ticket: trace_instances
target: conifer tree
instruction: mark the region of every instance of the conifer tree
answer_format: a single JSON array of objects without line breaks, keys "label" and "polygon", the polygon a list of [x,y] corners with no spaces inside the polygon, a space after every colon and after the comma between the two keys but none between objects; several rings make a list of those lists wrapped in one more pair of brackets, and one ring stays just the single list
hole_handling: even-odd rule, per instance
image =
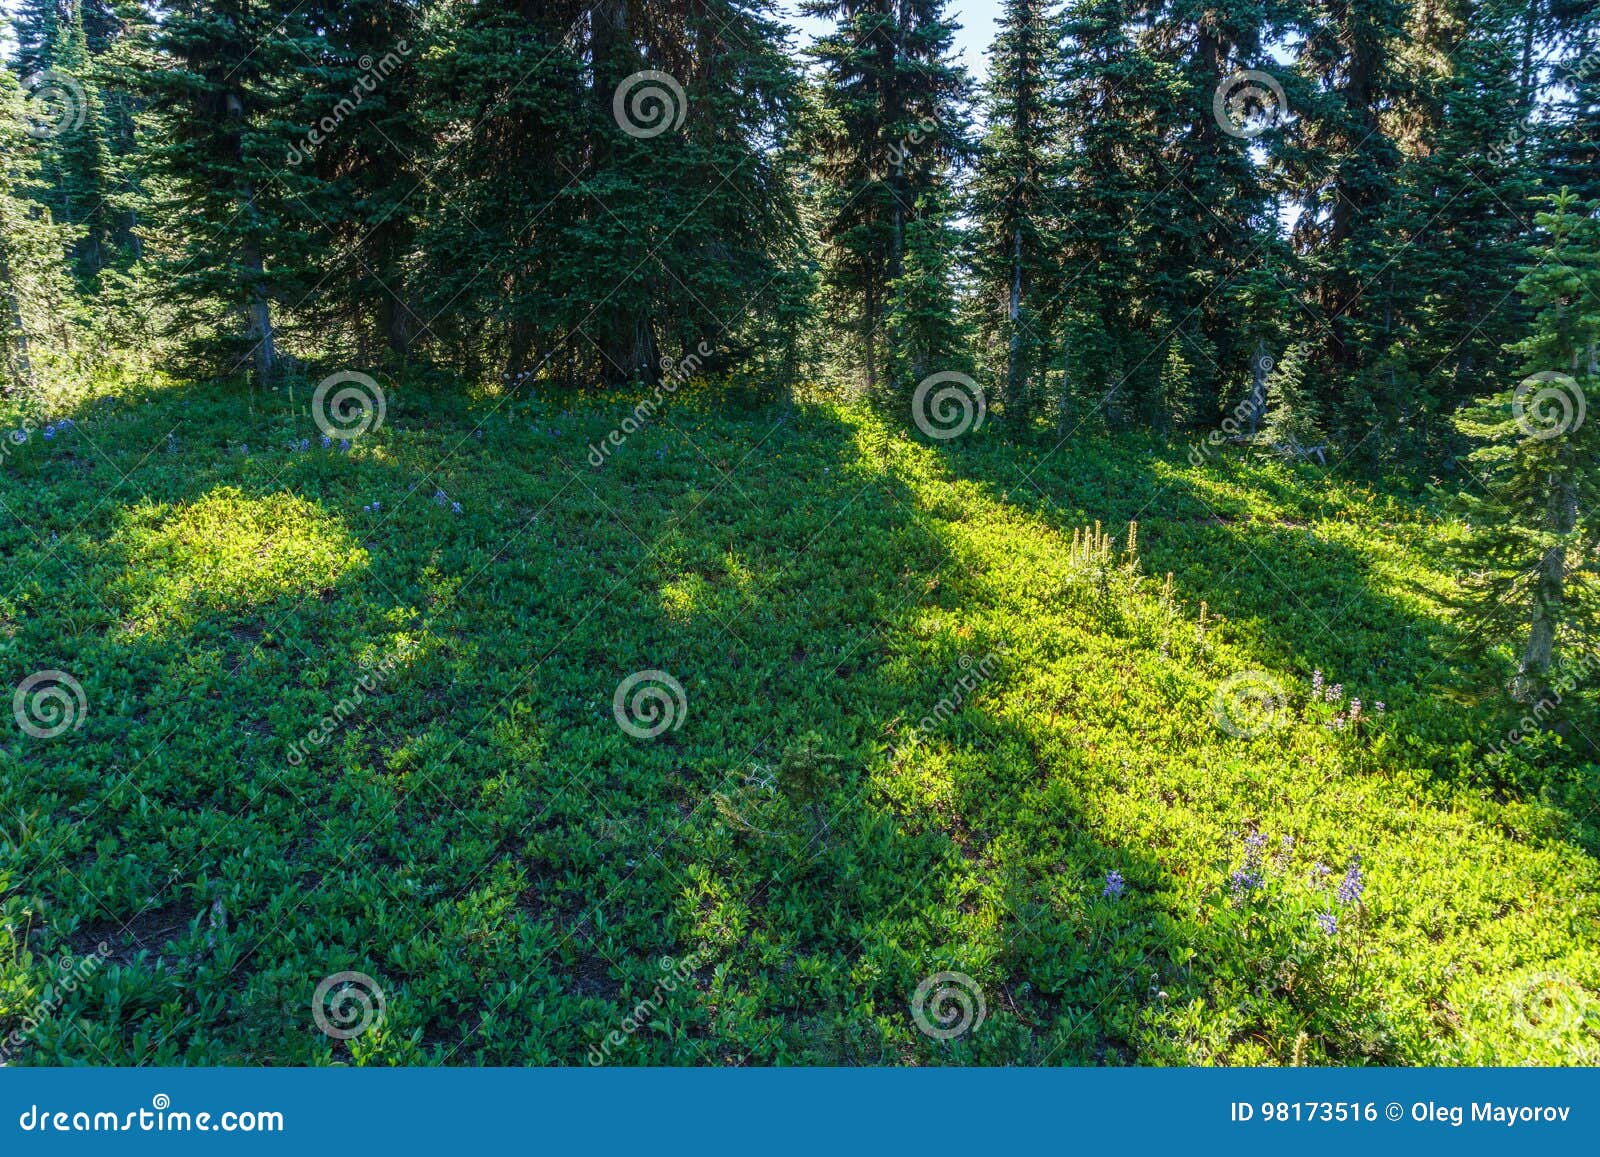
[{"label": "conifer tree", "polygon": [[987,128],[976,164],[972,210],[977,220],[975,267],[982,303],[980,324],[985,335],[1004,351],[996,353],[1007,417],[1023,428],[1044,405],[1044,371],[1058,362],[1060,279],[1060,211],[1057,205],[1061,127],[1060,24],[1049,0],[1008,0],[990,56],[989,75],[982,92]]},{"label": "conifer tree", "polygon": [[301,142],[299,64],[318,49],[297,8],[287,0],[187,0],[166,5],[160,22],[149,30],[161,66],[138,78],[140,92],[150,102],[145,124],[158,278],[164,301],[172,305],[171,326],[190,367],[197,372],[234,372],[248,363],[261,381],[277,374],[282,313],[303,300],[316,281],[315,242],[294,199],[303,184],[286,158]]},{"label": "conifer tree", "polygon": [[[806,0],[805,13],[835,20],[835,27],[811,49],[821,69],[821,123],[816,126],[816,167],[824,284],[837,319],[852,342],[870,394],[884,397],[911,389],[907,378],[926,366],[928,354],[945,342],[955,304],[946,296],[942,310],[930,313],[922,289],[909,278],[908,238],[921,247],[914,264],[926,276],[947,278],[953,257],[950,232],[950,168],[966,155],[965,106],[968,83],[963,69],[950,59],[953,31],[941,0]],[[891,342],[885,357],[884,334]]]},{"label": "conifer tree", "polygon": [[112,261],[121,218],[116,198],[118,180],[115,161],[108,146],[104,110],[98,86],[99,73],[91,57],[86,29],[80,13],[70,12],[57,25],[57,35],[50,54],[50,71],[73,78],[70,93],[74,106],[70,119],[49,139],[44,153],[42,173],[48,188],[46,199],[58,221],[75,226],[77,240],[73,254],[73,267],[83,288],[93,291],[103,268]]},{"label": "conifer tree", "polygon": [[1591,411],[1600,394],[1600,203],[1584,205],[1565,189],[1536,217],[1542,238],[1529,250],[1535,261],[1519,287],[1534,315],[1531,334],[1515,347],[1524,359],[1524,381],[1468,410],[1458,419],[1461,430],[1479,443],[1466,460],[1482,490],[1471,486],[1460,500],[1475,533],[1470,545],[1468,588],[1471,623],[1486,641],[1513,643],[1519,649],[1514,695],[1527,702],[1543,697],[1558,650],[1595,625],[1593,557],[1600,544],[1600,422]]},{"label": "conifer tree", "polygon": [[38,384],[40,344],[48,351],[67,353],[72,340],[66,323],[72,308],[72,294],[61,256],[74,237],[72,227],[54,224],[40,198],[38,142],[27,134],[22,90],[10,70],[0,69],[0,391],[7,393],[29,390]]}]

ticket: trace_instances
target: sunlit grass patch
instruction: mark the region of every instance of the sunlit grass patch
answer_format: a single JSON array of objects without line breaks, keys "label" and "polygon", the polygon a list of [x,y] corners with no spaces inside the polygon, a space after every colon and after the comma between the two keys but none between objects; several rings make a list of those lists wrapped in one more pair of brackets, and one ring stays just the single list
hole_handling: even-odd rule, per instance
[{"label": "sunlit grass patch", "polygon": [[204,614],[236,615],[283,598],[323,597],[351,570],[366,567],[369,557],[343,523],[316,503],[286,492],[252,497],[233,487],[220,487],[191,502],[172,504],[145,501],[129,509],[107,546],[125,559],[125,574],[112,590],[137,630],[182,629]]}]

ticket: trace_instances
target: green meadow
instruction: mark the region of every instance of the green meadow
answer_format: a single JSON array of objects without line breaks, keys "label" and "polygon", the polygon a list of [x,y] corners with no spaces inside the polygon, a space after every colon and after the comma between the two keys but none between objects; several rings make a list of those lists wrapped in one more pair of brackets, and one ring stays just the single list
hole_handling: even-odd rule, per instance
[{"label": "green meadow", "polygon": [[[6,441],[0,471],[0,660],[12,689],[28,672],[59,672],[55,698],[18,699],[0,742],[0,1043],[10,1064],[1590,1065],[1600,1059],[1600,836],[1593,700],[1571,697],[1572,733],[1509,744],[1503,705],[1475,693],[1441,552],[1460,530],[1417,477],[1372,478],[1238,449],[1128,435],[1001,441],[994,422],[940,443],[884,411],[817,400],[755,407],[695,386],[592,465],[591,451],[634,412],[624,399],[476,390],[419,377],[388,388],[385,423],[349,444],[322,446],[304,383],[272,390],[135,381],[100,384]],[[319,1031],[312,1004],[331,995],[372,1013],[359,1036]]]}]

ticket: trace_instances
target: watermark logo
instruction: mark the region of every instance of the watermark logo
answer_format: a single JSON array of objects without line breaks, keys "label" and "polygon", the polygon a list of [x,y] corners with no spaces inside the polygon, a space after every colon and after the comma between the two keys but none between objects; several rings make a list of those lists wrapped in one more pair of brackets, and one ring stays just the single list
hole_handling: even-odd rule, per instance
[{"label": "watermark logo", "polygon": [[923,980],[913,994],[910,1004],[911,1016],[918,1029],[928,1037],[941,1041],[953,1039],[980,1028],[986,1017],[986,1005],[981,987],[971,976],[960,972],[939,972]]},{"label": "watermark logo", "polygon": [[51,669],[30,674],[16,689],[13,698],[13,716],[22,730],[33,738],[50,739],[82,727],[87,713],[86,695],[80,683],[67,672]]},{"label": "watermark logo", "polygon": [[982,426],[986,413],[984,390],[969,376],[957,371],[944,371],[927,376],[917,385],[912,398],[912,421],[924,435],[935,440],[949,440]]},{"label": "watermark logo", "polygon": [[613,116],[621,129],[628,135],[641,139],[648,139],[681,127],[687,115],[687,99],[681,84],[671,74],[655,70],[644,70],[628,76],[615,89],[612,104]]},{"label": "watermark logo", "polygon": [[653,738],[667,731],[681,728],[687,713],[686,693],[681,683],[668,673],[660,670],[643,670],[630,675],[619,684],[614,694],[613,709],[616,720],[623,731],[634,738],[644,739]]},{"label": "watermark logo", "polygon": [[51,139],[80,128],[85,121],[87,105],[85,91],[80,82],[68,73],[56,70],[43,70],[23,78],[20,83],[27,96],[22,118],[23,128],[28,136],[41,140]]},{"label": "watermark logo", "polygon": [[313,420],[324,435],[331,439],[350,439],[381,428],[386,414],[386,398],[383,390],[370,375],[354,371],[344,371],[325,378],[315,390],[311,403]]},{"label": "watermark logo", "polygon": [[340,698],[334,705],[332,711],[319,719],[316,726],[307,732],[304,738],[291,744],[287,756],[288,763],[294,766],[301,765],[312,749],[322,747],[389,679],[397,664],[408,657],[409,651],[403,651],[399,654],[387,656],[375,663],[363,661],[361,665],[363,672],[352,686],[349,694]]},{"label": "watermark logo", "polygon": [[609,456],[626,442],[628,437],[640,430],[657,416],[667,399],[698,372],[714,351],[702,340],[695,350],[677,362],[665,357],[661,364],[662,377],[651,395],[636,404],[632,413],[627,417],[602,440],[589,446],[588,462],[595,468],[603,466]]},{"label": "watermark logo", "polygon": [[1523,380],[1515,389],[1512,400],[1513,418],[1523,434],[1537,442],[1576,432],[1582,426],[1586,416],[1586,396],[1583,388],[1572,376],[1554,371],[1542,371]]},{"label": "watermark logo", "polygon": [[1214,697],[1213,714],[1217,727],[1235,737],[1248,739],[1264,733],[1274,727],[1286,701],[1286,694],[1280,682],[1265,672],[1249,670],[1231,675],[1219,684]]},{"label": "watermark logo", "polygon": [[61,957],[56,964],[55,975],[46,990],[49,994],[26,1011],[17,1026],[0,1041],[0,1066],[8,1065],[39,1028],[58,1012],[68,997],[100,969],[110,956],[108,943],[100,942],[92,953],[77,959],[69,954]]},{"label": "watermark logo", "polygon": [[386,1019],[386,996],[380,985],[368,974],[357,971],[344,971],[327,976],[317,985],[311,1001],[312,1017],[319,1030],[329,1037],[338,1040],[351,1040],[373,1028],[381,1028]]},{"label": "watermark logo", "polygon": [[1243,139],[1253,139],[1277,125],[1288,115],[1289,107],[1283,88],[1273,76],[1260,70],[1241,70],[1232,74],[1219,83],[1213,96],[1213,115],[1220,128],[1229,135]]},{"label": "watermark logo", "polygon": [[670,956],[662,956],[657,965],[662,976],[653,987],[651,993],[636,1003],[622,1022],[620,1028],[610,1031],[600,1043],[591,1046],[586,1056],[590,1066],[600,1066],[610,1059],[614,1049],[620,1049],[641,1028],[651,1023],[660,1012],[668,997],[688,982],[694,973],[705,964],[706,957],[699,951],[689,954],[680,961]]},{"label": "watermark logo", "polygon": [[930,710],[911,729],[906,741],[897,751],[897,755],[907,752],[942,724],[959,713],[974,693],[997,672],[1000,666],[999,656],[990,651],[975,663],[970,655],[961,655],[958,661],[962,674]]},{"label": "watermark logo", "polygon": [[307,160],[314,149],[335,132],[389,76],[399,69],[403,59],[411,53],[411,47],[406,40],[396,41],[395,48],[376,60],[370,55],[361,56],[356,64],[360,72],[348,95],[340,98],[331,112],[318,120],[297,145],[291,146],[286,159],[291,166],[297,166]]},{"label": "watermark logo", "polygon": [[1543,1039],[1558,1038],[1569,1035],[1582,1027],[1586,1019],[1586,1008],[1594,999],[1574,977],[1552,972],[1541,972],[1512,983],[1507,992],[1507,1008],[1512,1023],[1525,1035]]}]

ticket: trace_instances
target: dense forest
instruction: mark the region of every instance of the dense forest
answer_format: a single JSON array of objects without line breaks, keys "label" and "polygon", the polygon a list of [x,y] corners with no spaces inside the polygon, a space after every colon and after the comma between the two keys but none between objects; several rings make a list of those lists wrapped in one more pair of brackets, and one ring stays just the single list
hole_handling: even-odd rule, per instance
[{"label": "dense forest", "polygon": [[[300,812],[273,813],[226,769],[268,760],[294,779],[336,758],[350,816],[390,816],[382,852],[368,852],[430,915],[472,945],[479,920],[550,920],[566,974],[587,977],[540,1032],[515,1027],[528,992],[495,990],[512,1028],[439,1029],[469,981],[459,959],[342,959],[383,972],[392,1034],[348,1046],[401,1060],[581,1059],[595,1008],[643,989],[621,957],[696,944],[705,1059],[877,1061],[936,1047],[876,1020],[938,962],[978,975],[1000,1022],[964,1059],[1558,1061],[1594,1054],[1600,1005],[1592,900],[1548,907],[1475,971],[1485,990],[1513,975],[1562,1007],[1566,1035],[1543,1053],[1450,986],[1441,946],[1484,937],[1517,878],[1546,900],[1593,877],[1596,640],[1600,638],[1600,7],[1584,0],[1005,0],[981,81],[956,53],[947,0],[13,0],[8,67],[0,69],[0,499],[74,513],[6,531],[6,683],[75,669],[79,705],[119,766],[177,760],[122,816],[126,833],[195,825],[161,881],[110,853],[80,819],[98,755],[65,773],[28,745],[5,756],[36,841],[1,882],[13,888],[56,854],[100,899],[52,926],[48,874],[8,893],[8,927],[54,927],[82,954],[113,923],[117,973],[160,1034],[111,1014],[82,1030],[104,1059],[306,1059],[270,1036],[302,943],[230,942],[228,921],[323,894],[298,855],[345,820],[302,827]],[[624,797],[560,827],[492,767],[555,765],[559,734],[594,725],[584,671],[677,669],[656,709],[705,712],[711,685],[734,717],[649,749],[695,765],[704,782],[671,815],[723,817],[692,855],[679,907],[616,867],[661,862],[630,816],[676,798],[662,767],[572,737],[562,767],[646,767]],[[1365,883],[1410,815],[1426,849],[1418,897],[1468,891],[1460,910],[1357,916]],[[611,584],[653,574],[646,610],[534,679],[550,703],[499,702],[532,693],[515,663],[606,623],[567,610]],[[210,811],[290,834],[261,879],[224,896],[243,861],[210,860]],[[1094,940],[1094,969],[987,942],[978,910]],[[828,668],[827,708],[761,717],[776,672]],[[249,978],[226,1000],[155,971],[130,946],[191,945],[193,975]],[[1266,788],[1272,766],[1371,773],[1344,801]],[[301,677],[337,699],[354,664],[379,673],[324,738],[284,744],[319,716]],[[489,753],[445,744],[425,703],[476,714],[495,701]],[[1213,743],[1286,743],[1266,750],[1207,808]],[[1173,777],[1146,800],[1189,834],[1138,819],[1130,768],[1160,750]],[[875,871],[941,915],[915,934],[890,928]],[[1355,919],[1394,936],[1333,963],[1303,955]],[[1054,802],[964,819],[988,775]],[[734,495],[773,506],[770,524],[734,509],[704,539],[662,545]],[[477,818],[421,835],[409,810],[436,789]],[[588,910],[600,878],[634,896],[637,925],[611,926]],[[1325,900],[1297,893],[1271,918],[1248,906],[1336,861]],[[258,669],[260,720],[226,714],[227,680]],[[913,666],[981,671],[950,706]],[[1071,861],[1093,877],[1075,916],[1050,879]],[[869,1015],[811,969],[818,960],[884,1003]],[[55,582],[71,641],[58,653],[39,615]],[[1034,825],[1053,806],[1089,816],[1082,841]],[[1294,720],[1278,741],[1251,722],[1212,732],[1236,710]],[[194,727],[158,759],[153,707]],[[1171,922],[1130,932],[1104,913],[1138,903]],[[850,916],[813,909],[814,882],[792,862],[817,868]],[[769,536],[796,552],[768,570],[741,544]],[[1232,839],[1232,891],[1197,883]],[[1100,655],[1098,674],[1068,675],[1052,646]],[[395,508],[414,495],[436,528],[400,531]],[[946,753],[916,776],[904,727]],[[844,635],[869,620],[874,681]],[[501,622],[492,588],[549,631]],[[1190,692],[1198,724],[1155,738]],[[1010,697],[980,724],[957,724],[985,695]],[[767,752],[732,788],[730,750]],[[1198,977],[1195,955],[1251,951]],[[209,764],[207,734],[244,746]],[[648,1059],[687,1060],[670,1032]]]},{"label": "dense forest", "polygon": [[[27,389],[54,359],[82,365],[109,348],[137,348],[190,378],[247,373],[264,383],[309,366],[444,364],[463,377],[588,391],[737,372],[769,395],[819,377],[892,409],[933,373],[959,374],[1019,439],[1141,428],[1168,437],[1223,428],[1300,456],[1458,466],[1474,439],[1516,438],[1483,413],[1463,431],[1462,416],[1533,374],[1559,375],[1516,396],[1551,424],[1583,399],[1571,376],[1593,375],[1598,317],[1594,199],[1600,196],[1600,13],[1580,2],[1255,4],[1007,3],[981,88],[953,61],[951,18],[939,2],[805,3],[835,28],[802,54],[769,3],[128,3],[19,0],[4,156],[3,355],[9,390]],[[1499,517],[1568,536],[1585,518],[1545,515],[1554,497],[1497,488]],[[1521,472],[1492,449],[1473,470]],[[1524,657],[1547,666],[1548,640]]]}]

